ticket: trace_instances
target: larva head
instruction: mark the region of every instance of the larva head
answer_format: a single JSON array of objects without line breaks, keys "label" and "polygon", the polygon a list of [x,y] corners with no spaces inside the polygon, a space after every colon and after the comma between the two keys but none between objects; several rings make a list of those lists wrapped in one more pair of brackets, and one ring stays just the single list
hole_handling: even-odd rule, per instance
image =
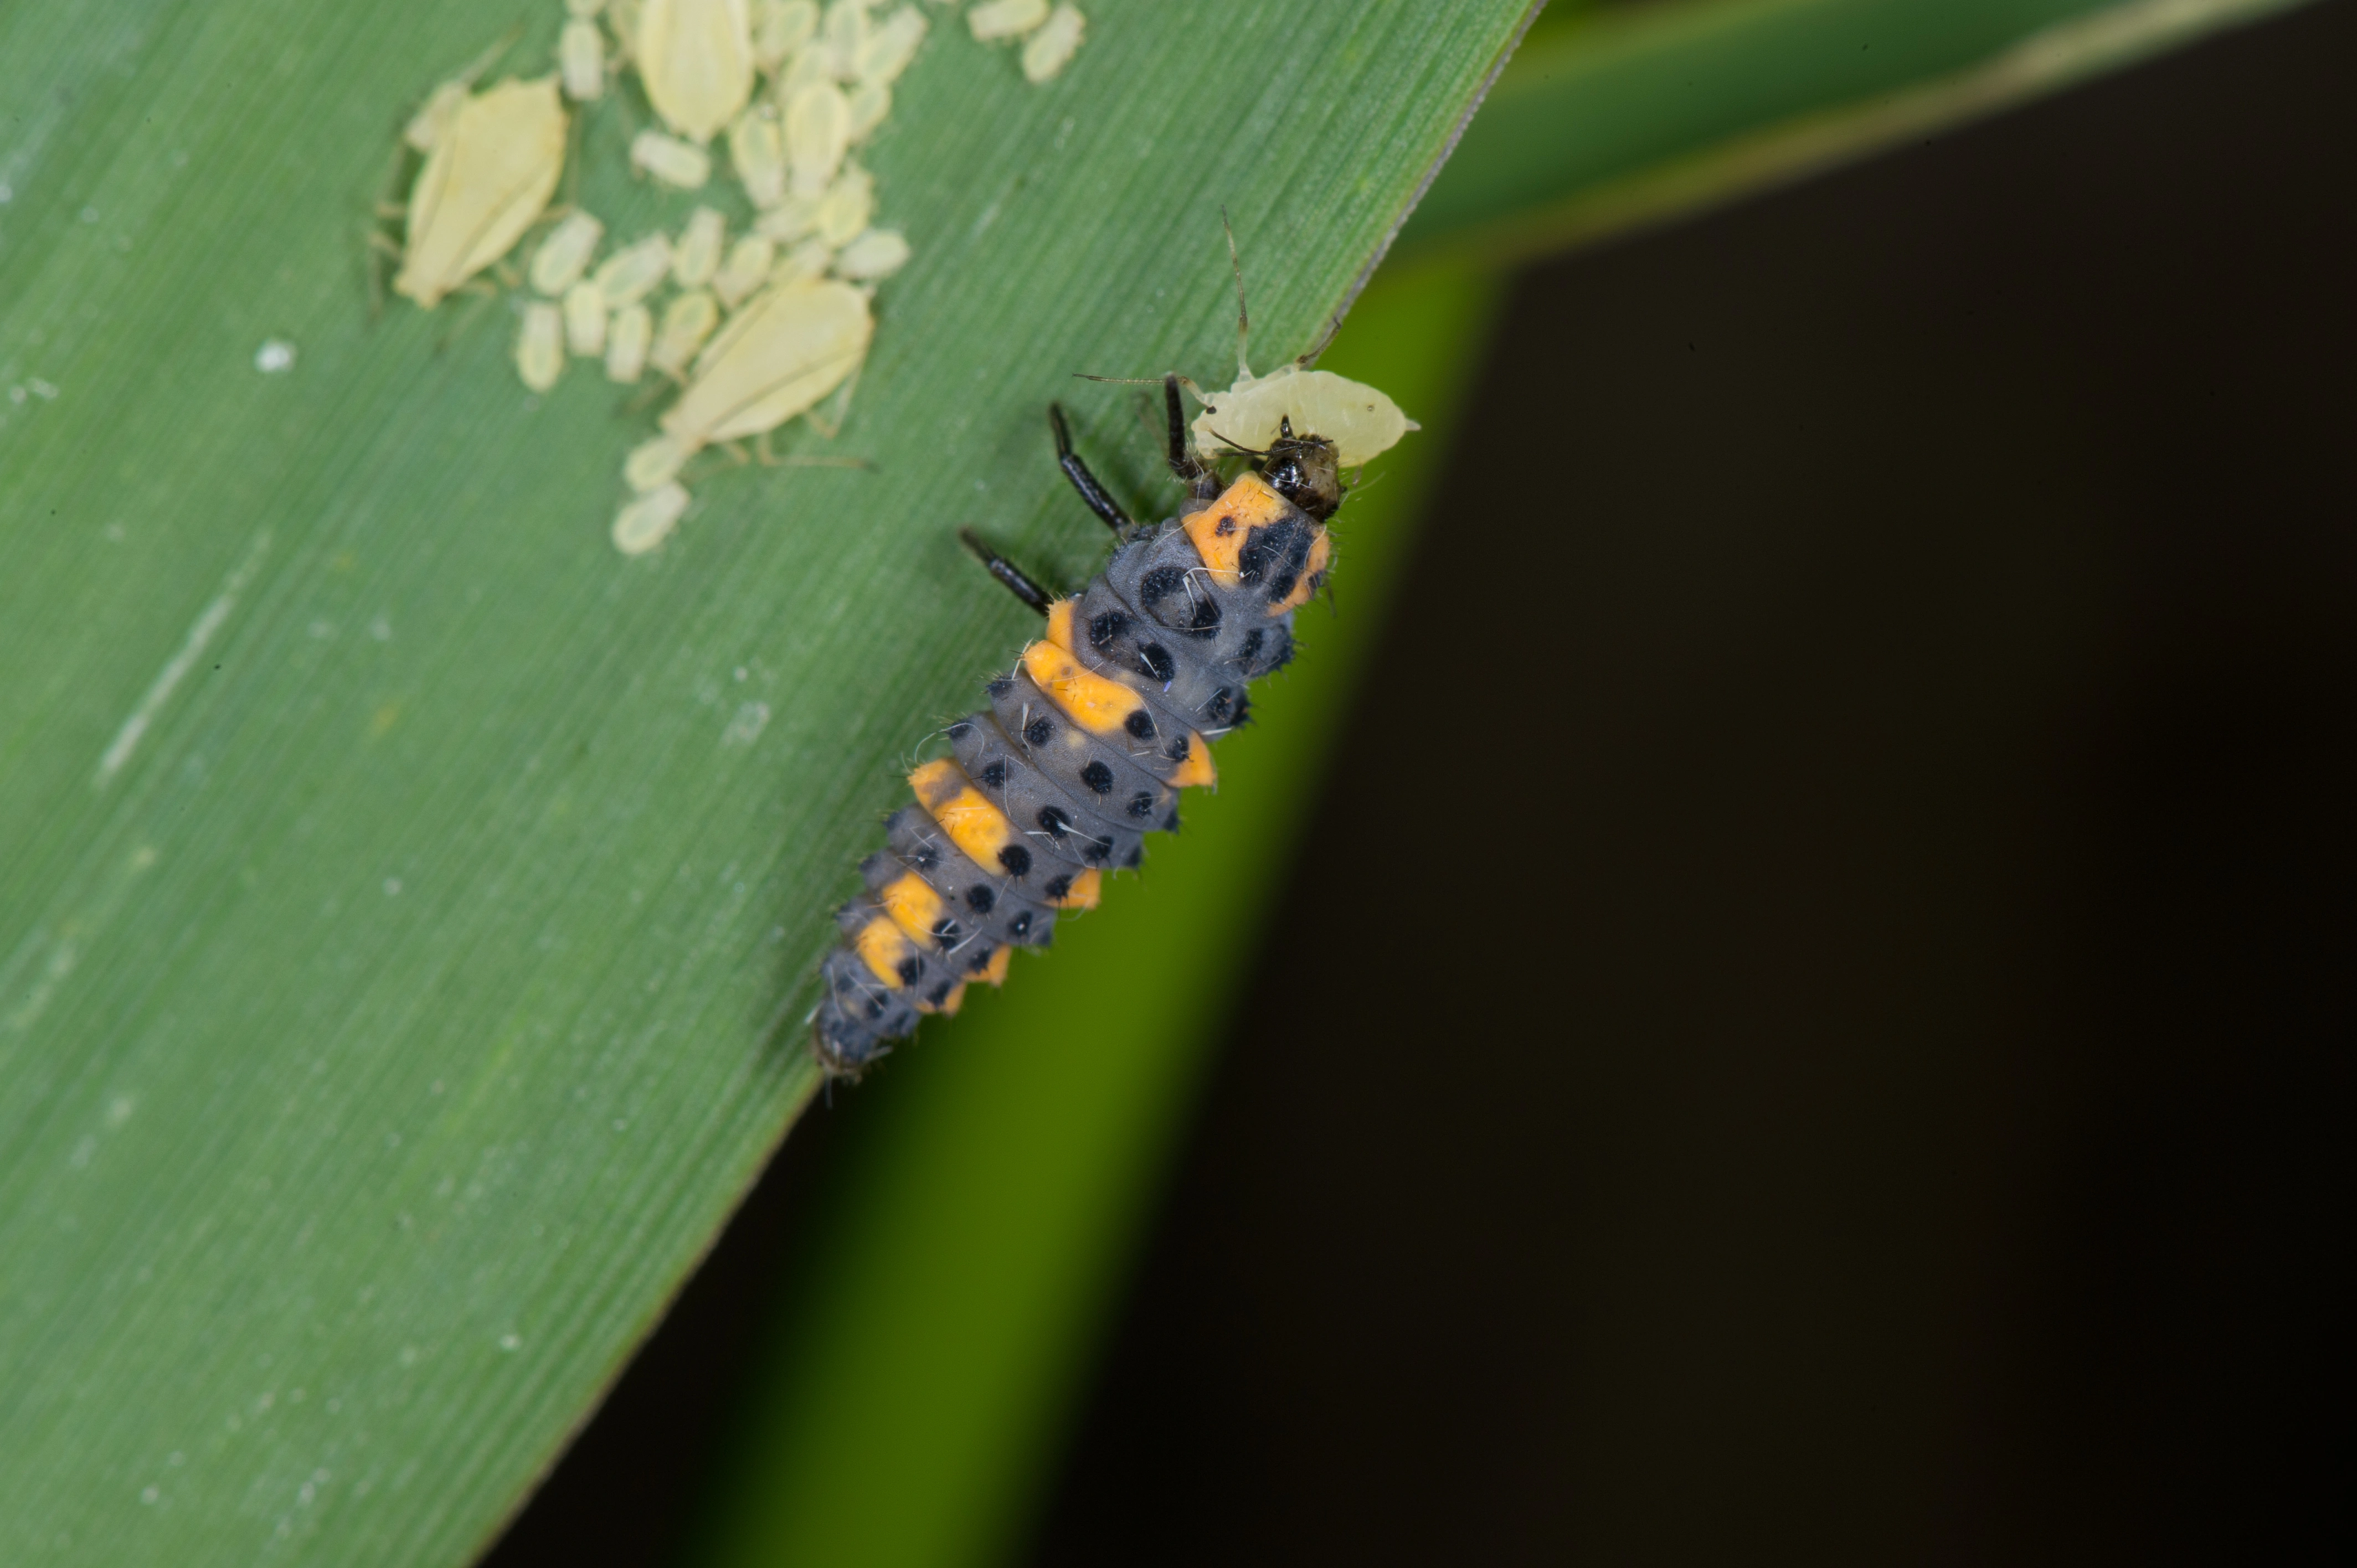
[{"label": "larva head", "polygon": [[1274,489],[1304,511],[1321,521],[1330,517],[1339,506],[1343,493],[1336,443],[1319,435],[1296,436],[1288,416],[1280,416],[1278,434],[1256,467]]}]

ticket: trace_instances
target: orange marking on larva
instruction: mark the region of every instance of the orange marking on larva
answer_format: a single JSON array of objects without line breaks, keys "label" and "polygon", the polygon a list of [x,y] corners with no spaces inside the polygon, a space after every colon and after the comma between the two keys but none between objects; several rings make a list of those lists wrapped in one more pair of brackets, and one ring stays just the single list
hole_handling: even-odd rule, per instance
[{"label": "orange marking on larva", "polygon": [[1058,600],[1049,606],[1047,619],[1046,640],[1069,652],[1075,652],[1071,633],[1072,618],[1078,599]]},{"label": "orange marking on larva", "polygon": [[1052,901],[1055,908],[1086,910],[1094,908],[1099,902],[1102,876],[1098,870],[1092,868],[1082,872],[1075,878],[1065,897]]},{"label": "orange marking on larva", "polygon": [[1007,974],[1013,950],[1011,947],[1001,946],[995,950],[978,977],[995,987],[1002,985]]},{"label": "orange marking on larva", "polygon": [[1175,788],[1204,787],[1216,784],[1217,775],[1209,745],[1200,734],[1189,732],[1188,755],[1166,781]]},{"label": "orange marking on larva", "polygon": [[955,1015],[962,1004],[965,990],[964,983],[961,983],[937,1005],[920,1002],[917,1004],[918,1011],[937,1014],[944,1016]]},{"label": "orange marking on larva", "polygon": [[902,931],[920,943],[931,947],[939,945],[931,934],[945,908],[940,895],[914,872],[909,872],[883,888],[877,896],[877,902]]},{"label": "orange marking on larva", "polygon": [[856,950],[872,972],[888,988],[899,990],[904,983],[899,972],[899,964],[914,954],[914,949],[895,923],[879,915],[863,929],[855,941]]},{"label": "orange marking on larva", "polygon": [[952,760],[943,758],[922,766],[909,775],[909,781],[919,800],[964,854],[985,869],[999,866],[999,853],[1019,838],[1005,814],[982,795]]},{"label": "orange marking on larva", "polygon": [[1083,669],[1068,650],[1044,640],[1028,645],[1022,657],[1023,668],[1076,725],[1094,735],[1108,736],[1122,735],[1132,714],[1145,711],[1137,694],[1127,686]]},{"label": "orange marking on larva", "polygon": [[1218,499],[1184,519],[1184,525],[1204,564],[1225,580],[1232,582],[1239,572],[1238,556],[1252,529],[1278,522],[1292,506],[1257,474],[1247,473],[1237,479]]},{"label": "orange marking on larva", "polygon": [[1320,526],[1314,536],[1300,576],[1294,589],[1284,600],[1268,605],[1266,613],[1272,617],[1286,613],[1306,603],[1312,593],[1320,575],[1330,563],[1332,551],[1329,538],[1326,530]]}]

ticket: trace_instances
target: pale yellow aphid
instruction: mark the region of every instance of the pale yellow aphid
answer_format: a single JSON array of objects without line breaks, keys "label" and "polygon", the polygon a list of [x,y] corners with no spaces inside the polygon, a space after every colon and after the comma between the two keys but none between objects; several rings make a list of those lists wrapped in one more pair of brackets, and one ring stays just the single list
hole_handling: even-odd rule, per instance
[{"label": "pale yellow aphid", "polygon": [[554,297],[564,294],[580,279],[604,234],[602,222],[587,212],[576,209],[556,223],[536,249],[528,273],[533,289]]},{"label": "pale yellow aphid", "polygon": [[758,231],[780,243],[790,243],[809,234],[814,229],[819,198],[790,195],[777,206],[760,214],[754,226]]},{"label": "pale yellow aphid", "polygon": [[772,269],[770,282],[779,285],[797,284],[815,280],[827,273],[833,258],[833,251],[824,242],[813,238],[802,242],[778,260]]},{"label": "pale yellow aphid", "polygon": [[404,262],[393,287],[427,309],[512,247],[545,208],[563,171],[566,120],[554,76],[529,82],[509,80],[479,95],[468,96],[439,127],[408,199]]},{"label": "pale yellow aphid", "polygon": [[832,247],[840,247],[868,229],[875,207],[873,176],[855,165],[845,169],[818,203],[813,216],[817,237]]},{"label": "pale yellow aphid", "polygon": [[666,306],[649,352],[649,362],[655,368],[675,377],[683,375],[688,364],[719,324],[721,314],[719,304],[711,292],[699,288],[674,296]]},{"label": "pale yellow aphid", "polygon": [[667,484],[626,504],[617,515],[610,532],[614,544],[626,555],[642,554],[662,543],[674,529],[689,505],[690,496],[684,488],[674,482]]},{"label": "pale yellow aphid", "polygon": [[635,55],[638,70],[651,104],[667,124],[700,144],[707,141],[741,113],[750,97],[756,72],[746,0],[644,0],[640,12]]},{"label": "pale yellow aphid", "polygon": [[834,259],[834,267],[839,276],[856,281],[869,281],[883,278],[899,270],[909,258],[910,249],[903,234],[892,230],[869,230],[848,243]]},{"label": "pale yellow aphid", "polygon": [[867,37],[869,21],[866,0],[834,0],[827,5],[821,31],[821,42],[828,52],[835,77],[850,81],[857,76],[856,62]]},{"label": "pale yellow aphid", "polygon": [[576,101],[594,100],[602,96],[605,83],[604,38],[594,21],[576,16],[565,23],[560,34],[558,49],[559,70],[565,96]]},{"label": "pale yellow aphid", "polygon": [[678,439],[668,435],[658,435],[634,447],[626,457],[623,471],[624,483],[635,493],[644,493],[660,489],[674,479],[689,455]]},{"label": "pale yellow aphid", "polygon": [[848,284],[828,280],[771,285],[740,309],[696,359],[692,379],[676,403],[660,418],[661,428],[690,454],[706,444],[762,434],[809,410],[849,378],[864,358],[874,328],[866,295]]},{"label": "pale yellow aphid", "polygon": [[887,86],[898,78],[913,58],[929,27],[924,17],[914,5],[904,5],[882,21],[872,25],[854,60],[854,74],[861,82]]},{"label": "pale yellow aphid", "polygon": [[816,0],[755,0],[752,14],[755,60],[761,70],[772,71],[817,34],[821,14]]},{"label": "pale yellow aphid", "polygon": [[787,173],[783,130],[774,107],[765,102],[754,105],[730,125],[729,136],[730,158],[737,177],[753,207],[765,209],[775,206],[785,198]]},{"label": "pale yellow aphid", "polygon": [[673,251],[673,275],[683,288],[700,288],[711,282],[720,263],[726,241],[726,218],[717,210],[708,207],[700,207],[692,213]]},{"label": "pale yellow aphid", "polygon": [[991,41],[1020,36],[1042,25],[1049,16],[1049,0],[985,0],[967,12],[970,31],[977,40]]},{"label": "pale yellow aphid", "polygon": [[630,145],[630,163],[661,182],[683,189],[698,189],[710,179],[710,156],[700,146],[650,129],[640,132]]},{"label": "pale yellow aphid", "polygon": [[593,277],[610,310],[636,303],[655,288],[671,271],[672,250],[668,238],[657,231],[612,254],[599,265]]},{"label": "pale yellow aphid", "polygon": [[793,95],[804,88],[834,80],[834,64],[831,53],[821,44],[814,40],[795,52],[777,78],[776,99],[781,108],[791,102]]},{"label": "pale yellow aphid", "polygon": [[1328,371],[1305,370],[1291,361],[1265,376],[1254,377],[1246,371],[1228,391],[1205,394],[1203,410],[1191,425],[1199,449],[1210,456],[1233,447],[1265,452],[1280,435],[1280,422],[1288,420],[1295,434],[1314,433],[1334,443],[1338,463],[1347,468],[1363,464],[1397,442],[1405,432],[1418,428],[1383,391]]},{"label": "pale yellow aphid", "polygon": [[546,392],[554,385],[563,369],[565,354],[563,320],[558,306],[543,300],[533,300],[525,306],[515,348],[515,360],[520,375],[527,386],[536,392]]},{"label": "pale yellow aphid", "polygon": [[1043,83],[1060,72],[1082,42],[1086,21],[1076,6],[1067,4],[1058,5],[1043,25],[1027,39],[1021,53],[1021,69],[1028,81],[1036,85]]},{"label": "pale yellow aphid", "polygon": [[862,82],[852,90],[847,98],[849,113],[848,140],[854,144],[863,142],[888,116],[892,104],[891,89],[881,82]]},{"label": "pale yellow aphid", "polygon": [[605,370],[608,381],[626,384],[637,381],[644,371],[652,334],[652,317],[643,304],[631,304],[613,312],[607,329]]},{"label": "pale yellow aphid", "polygon": [[565,291],[561,306],[568,350],[576,356],[597,358],[605,353],[608,327],[608,312],[601,290],[593,282],[582,281]]},{"label": "pale yellow aphid", "polygon": [[775,256],[775,242],[765,235],[756,233],[738,240],[712,280],[713,291],[726,307],[732,309],[765,284]]},{"label": "pale yellow aphid", "polygon": [[785,131],[792,193],[816,198],[832,183],[849,145],[850,107],[841,90],[833,81],[822,81],[798,90],[785,107]]}]

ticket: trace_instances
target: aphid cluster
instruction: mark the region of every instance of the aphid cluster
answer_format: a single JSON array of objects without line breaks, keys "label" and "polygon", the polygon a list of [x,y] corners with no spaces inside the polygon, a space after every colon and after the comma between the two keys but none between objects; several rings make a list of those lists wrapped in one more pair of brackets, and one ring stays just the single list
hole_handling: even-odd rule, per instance
[{"label": "aphid cluster", "polygon": [[[552,75],[473,91],[489,60],[436,88],[404,133],[424,161],[410,189],[394,290],[429,309],[502,260],[547,218],[564,171],[569,132],[567,107],[603,98],[615,71],[633,72],[656,119],[629,144],[633,173],[679,190],[702,190],[714,179],[716,140],[750,213],[735,226],[719,206],[699,205],[675,233],[658,231],[608,244],[608,226],[585,208],[562,209],[532,251],[513,353],[519,376],[536,392],[552,389],[574,357],[600,361],[608,381],[630,385],[651,369],[679,384],[680,396],[622,467],[630,496],[613,520],[612,540],[627,554],[651,550],[670,534],[690,504],[681,469],[704,446],[767,435],[798,415],[832,429],[815,411],[833,393],[847,395],[873,334],[873,289],[910,257],[904,234],[876,224],[877,184],[856,154],[890,113],[893,90],[930,27],[914,3],[888,9],[863,0],[567,0]],[[1023,38],[1025,74],[1043,81],[1070,58],[1084,29],[1079,12],[1041,0],[985,0],[967,14],[977,38]]]},{"label": "aphid cluster", "polygon": [[[1321,587],[1332,560],[1326,523],[1344,496],[1343,476],[1415,428],[1381,391],[1296,363],[1211,396],[1190,427],[1177,376],[1163,379],[1168,466],[1189,491],[1176,519],[1136,525],[1073,452],[1060,411],[1049,409],[1060,467],[1118,542],[1105,568],[1078,595],[1058,599],[968,534],[989,571],[1046,620],[1046,634],[987,686],[989,706],[947,727],[952,755],[924,763],[907,777],[917,801],[887,821],[887,847],[861,863],[865,892],[837,912],[844,940],[822,963],[823,995],[811,1018],[816,1057],[832,1074],[856,1075],[914,1029],[924,1014],[956,1012],[970,981],[1003,982],[1013,947],[1047,945],[1060,912],[1094,907],[1105,871],[1139,865],[1146,833],[1177,829],[1177,790],[1215,781],[1209,741],[1246,722],[1249,684],[1293,657],[1292,613]],[[1249,468],[1225,486],[1206,453],[1246,456]]]}]

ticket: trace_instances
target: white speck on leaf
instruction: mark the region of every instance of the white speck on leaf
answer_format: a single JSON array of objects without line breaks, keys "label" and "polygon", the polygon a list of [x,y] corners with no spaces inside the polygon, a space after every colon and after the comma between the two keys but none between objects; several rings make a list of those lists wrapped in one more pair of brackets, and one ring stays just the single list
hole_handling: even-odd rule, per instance
[{"label": "white speck on leaf", "polygon": [[279,338],[271,338],[264,342],[257,350],[254,360],[255,368],[264,374],[276,374],[290,370],[296,361],[296,348],[292,342]]}]

